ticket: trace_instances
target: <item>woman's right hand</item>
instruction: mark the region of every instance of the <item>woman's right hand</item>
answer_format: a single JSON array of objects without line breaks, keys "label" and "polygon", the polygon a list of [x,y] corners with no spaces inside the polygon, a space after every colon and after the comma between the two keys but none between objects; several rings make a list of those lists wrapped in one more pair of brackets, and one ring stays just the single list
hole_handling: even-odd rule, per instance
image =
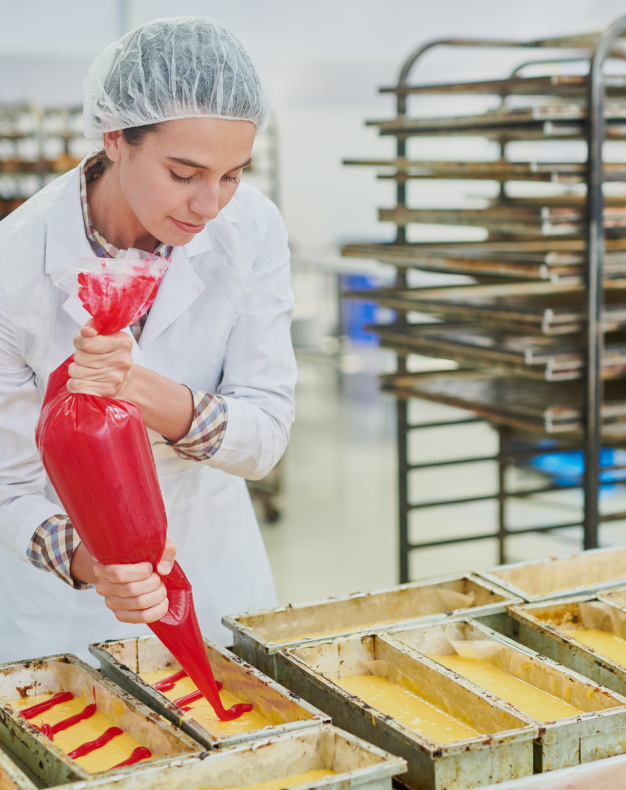
[{"label": "woman's right hand", "polygon": [[150,562],[121,565],[105,565],[92,560],[83,543],[79,544],[73,557],[70,570],[74,579],[95,584],[97,593],[104,597],[106,606],[111,609],[119,621],[133,624],[154,622],[162,618],[168,611],[167,591],[161,577],[170,574],[176,555],[176,548],[172,541],[166,540],[165,550],[155,573]]}]

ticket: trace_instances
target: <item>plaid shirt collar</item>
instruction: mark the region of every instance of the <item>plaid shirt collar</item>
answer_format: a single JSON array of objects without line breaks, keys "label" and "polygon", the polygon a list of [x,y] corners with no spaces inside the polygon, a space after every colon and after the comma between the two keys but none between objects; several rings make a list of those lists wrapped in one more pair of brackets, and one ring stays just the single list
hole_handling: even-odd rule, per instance
[{"label": "plaid shirt collar", "polygon": [[[97,256],[114,258],[119,255],[120,250],[108,242],[95,228],[91,220],[87,196],[87,184],[102,176],[104,172],[104,163],[95,155],[88,160],[80,167],[80,192],[85,231],[91,246]],[[154,251],[155,255],[170,257],[172,248],[161,242]]]}]

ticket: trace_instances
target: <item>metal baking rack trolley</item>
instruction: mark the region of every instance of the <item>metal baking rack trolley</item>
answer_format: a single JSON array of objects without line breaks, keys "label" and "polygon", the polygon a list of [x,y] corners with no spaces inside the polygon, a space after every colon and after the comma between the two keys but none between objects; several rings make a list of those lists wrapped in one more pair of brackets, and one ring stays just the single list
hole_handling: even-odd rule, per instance
[{"label": "metal baking rack trolley", "polygon": [[[396,140],[396,158],[391,160],[345,160],[345,164],[379,168],[379,178],[396,181],[396,207],[380,209],[380,219],[398,227],[394,242],[345,245],[343,255],[375,259],[398,267],[395,287],[345,295],[371,299],[396,311],[394,323],[375,327],[383,345],[396,351],[397,373],[382,377],[382,389],[396,396],[399,479],[400,582],[409,582],[411,551],[431,547],[496,537],[501,564],[506,561],[507,537],[583,525],[584,549],[597,547],[601,522],[626,518],[626,513],[599,514],[601,447],[626,443],[626,164],[603,162],[603,142],[626,139],[626,76],[615,75],[613,65],[626,57],[626,16],[602,33],[535,41],[445,40],[430,42],[414,51],[403,65],[397,85],[380,90],[397,98],[397,117],[368,123]],[[586,461],[583,481],[569,484],[584,491],[584,518],[572,523],[536,524],[513,530],[507,514],[508,501],[556,490],[556,482],[515,491],[507,481],[507,469],[526,465],[547,437],[555,450],[583,449]],[[510,55],[513,47],[536,53],[504,79],[448,84],[411,84],[409,76],[424,54],[436,47],[487,48]],[[415,464],[410,461],[409,436],[415,431],[475,423],[486,420],[498,430],[499,448],[495,454]],[[414,471],[488,462],[497,463],[497,493],[417,502],[409,495]],[[495,499],[498,515],[494,530],[439,540],[411,540],[411,517],[421,510]],[[407,184],[414,179],[490,180],[500,186],[497,195],[481,208],[410,208]],[[469,136],[497,143],[501,157],[495,161],[417,161],[409,155],[409,138],[436,138],[450,149]],[[500,107],[479,114],[441,117],[413,117],[406,106],[412,97],[479,95],[500,96]],[[587,142],[587,162],[512,161],[510,146],[550,140]],[[407,225],[474,225],[486,229],[485,241],[416,242],[408,240]],[[463,419],[415,424],[409,420],[408,403],[413,397],[455,406],[473,413]],[[469,284],[460,286],[458,277],[444,287],[410,287],[410,270],[472,276]],[[406,358],[412,353],[455,361],[459,368],[445,372],[411,373]],[[585,73],[568,74],[576,61]]]}]

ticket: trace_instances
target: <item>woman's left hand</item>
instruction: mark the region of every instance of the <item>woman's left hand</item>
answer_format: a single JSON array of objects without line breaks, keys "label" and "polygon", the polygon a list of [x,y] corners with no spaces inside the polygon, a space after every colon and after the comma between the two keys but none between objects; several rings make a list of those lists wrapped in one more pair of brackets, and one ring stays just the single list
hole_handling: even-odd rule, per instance
[{"label": "woman's left hand", "polygon": [[74,361],[69,367],[70,379],[67,384],[67,388],[70,392],[100,396],[116,399],[124,398],[128,399],[128,393],[131,385],[133,370],[131,353],[133,341],[129,334],[121,331],[110,335],[99,335],[93,325],[93,319],[90,319],[81,329],[74,339],[75,348]]}]

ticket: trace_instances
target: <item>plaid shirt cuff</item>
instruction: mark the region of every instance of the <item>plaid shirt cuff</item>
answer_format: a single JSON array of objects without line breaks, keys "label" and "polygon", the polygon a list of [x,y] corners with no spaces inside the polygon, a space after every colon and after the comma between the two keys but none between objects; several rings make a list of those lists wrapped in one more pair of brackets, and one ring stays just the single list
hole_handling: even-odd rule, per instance
[{"label": "plaid shirt cuff", "polygon": [[37,568],[44,571],[53,573],[69,585],[78,590],[86,590],[94,585],[75,581],[71,576],[70,571],[71,560],[80,540],[68,517],[60,515],[51,517],[38,527],[32,538],[27,551],[28,560]]},{"label": "plaid shirt cuff", "polygon": [[193,417],[190,429],[187,435],[177,442],[165,441],[167,445],[172,447],[174,451],[178,456],[187,460],[202,461],[207,460],[214,456],[220,447],[227,427],[228,413],[226,402],[219,395],[211,395],[207,393],[189,388],[193,397]]}]

